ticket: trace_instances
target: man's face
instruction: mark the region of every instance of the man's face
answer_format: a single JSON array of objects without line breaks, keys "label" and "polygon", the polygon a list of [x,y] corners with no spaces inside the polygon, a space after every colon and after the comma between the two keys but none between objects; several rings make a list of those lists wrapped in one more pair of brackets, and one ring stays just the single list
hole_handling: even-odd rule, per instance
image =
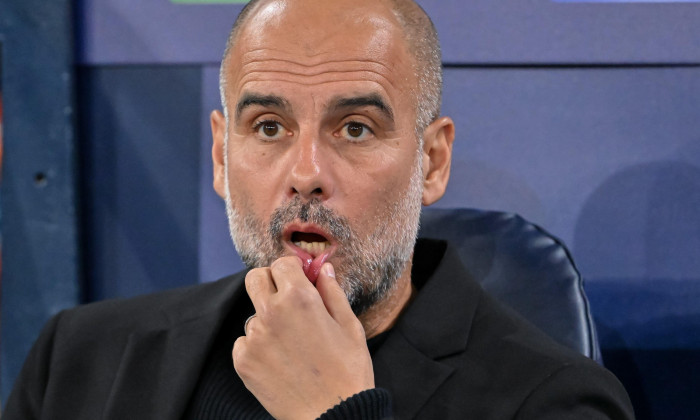
[{"label": "man's face", "polygon": [[248,266],[268,266],[282,255],[299,255],[311,272],[325,261],[333,262],[338,278],[356,312],[362,312],[386,294],[397,278],[408,270],[420,211],[423,155],[415,135],[415,107],[411,96],[416,84],[411,60],[392,15],[374,2],[359,4],[296,2],[293,7],[283,2],[270,2],[260,8],[243,29],[229,57],[226,90],[228,100],[227,159],[225,193],[231,230],[237,250]]}]

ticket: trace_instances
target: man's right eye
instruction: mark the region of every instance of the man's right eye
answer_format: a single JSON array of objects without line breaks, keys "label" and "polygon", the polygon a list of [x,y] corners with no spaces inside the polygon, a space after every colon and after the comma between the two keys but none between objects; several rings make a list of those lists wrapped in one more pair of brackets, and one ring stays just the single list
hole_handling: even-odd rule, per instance
[{"label": "man's right eye", "polygon": [[275,121],[269,120],[265,120],[267,121],[262,121],[256,124],[254,128],[256,132],[262,139],[267,140],[275,140],[279,139],[285,135],[284,129],[282,125]]}]

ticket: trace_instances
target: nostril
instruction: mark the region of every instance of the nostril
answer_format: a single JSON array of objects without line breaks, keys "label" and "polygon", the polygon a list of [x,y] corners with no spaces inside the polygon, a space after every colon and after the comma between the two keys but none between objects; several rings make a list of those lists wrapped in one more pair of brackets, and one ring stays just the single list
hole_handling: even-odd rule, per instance
[{"label": "nostril", "polygon": [[307,197],[316,197],[323,196],[323,189],[320,187],[315,188],[308,193],[308,195],[304,192],[307,190],[301,189],[301,190],[295,187],[291,187],[290,192],[292,196],[297,195],[301,195]]}]

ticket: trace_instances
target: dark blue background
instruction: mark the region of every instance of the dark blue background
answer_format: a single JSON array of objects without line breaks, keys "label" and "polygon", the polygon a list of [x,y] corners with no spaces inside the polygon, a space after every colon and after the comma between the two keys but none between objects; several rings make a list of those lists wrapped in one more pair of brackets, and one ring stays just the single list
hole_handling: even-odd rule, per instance
[{"label": "dark blue background", "polygon": [[[639,419],[696,418],[700,408],[700,384],[695,372],[700,364],[700,113],[700,6],[688,4],[567,4],[541,0],[478,1],[428,0],[421,2],[435,20],[444,46],[445,76],[444,114],[452,116],[457,124],[453,172],[447,194],[438,207],[475,207],[515,211],[549,229],[570,246],[585,278],[607,366],[619,376],[632,396]],[[79,150],[75,189],[42,198],[27,194],[8,204],[8,190],[33,191],[34,186],[3,180],[4,282],[2,340],[2,392],[5,397],[31,339],[47,315],[76,302],[132,295],[217,278],[241,267],[229,239],[221,200],[212,192],[208,112],[218,106],[217,65],[227,32],[240,5],[177,5],[164,0],[82,0],[75,9],[76,42],[59,47],[69,62],[75,44],[78,120],[27,119],[37,127],[63,125],[76,129],[78,138],[62,144]],[[79,203],[82,217],[55,222],[64,237],[81,243],[81,252],[74,259],[50,246],[56,243],[42,232],[24,245],[36,259],[28,260],[5,251],[23,238],[7,226],[36,226],[32,210],[48,205],[61,206]],[[30,86],[6,100],[5,121],[23,113],[9,102],[45,103],[47,94]],[[24,21],[25,35],[45,21],[71,26],[69,16],[47,8],[33,20]],[[40,66],[49,58],[28,56],[40,79],[59,71]],[[9,158],[14,130],[6,124],[6,145]],[[37,146],[62,149],[38,136]],[[41,221],[59,213],[47,206]],[[4,171],[21,171],[11,164]],[[77,240],[72,225],[82,232]],[[31,163],[30,154],[19,160]]]}]

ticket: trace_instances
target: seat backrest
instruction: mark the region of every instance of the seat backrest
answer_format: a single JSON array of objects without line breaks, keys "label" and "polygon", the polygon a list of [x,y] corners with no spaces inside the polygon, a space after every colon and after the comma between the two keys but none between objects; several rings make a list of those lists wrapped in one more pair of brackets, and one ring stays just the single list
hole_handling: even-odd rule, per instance
[{"label": "seat backrest", "polygon": [[568,250],[562,242],[540,227],[525,220],[516,214],[470,209],[423,209],[419,236],[447,240],[455,247],[467,269],[486,291],[513,309],[526,319],[561,343],[597,361],[602,362],[594,324],[583,287],[583,281]]}]

